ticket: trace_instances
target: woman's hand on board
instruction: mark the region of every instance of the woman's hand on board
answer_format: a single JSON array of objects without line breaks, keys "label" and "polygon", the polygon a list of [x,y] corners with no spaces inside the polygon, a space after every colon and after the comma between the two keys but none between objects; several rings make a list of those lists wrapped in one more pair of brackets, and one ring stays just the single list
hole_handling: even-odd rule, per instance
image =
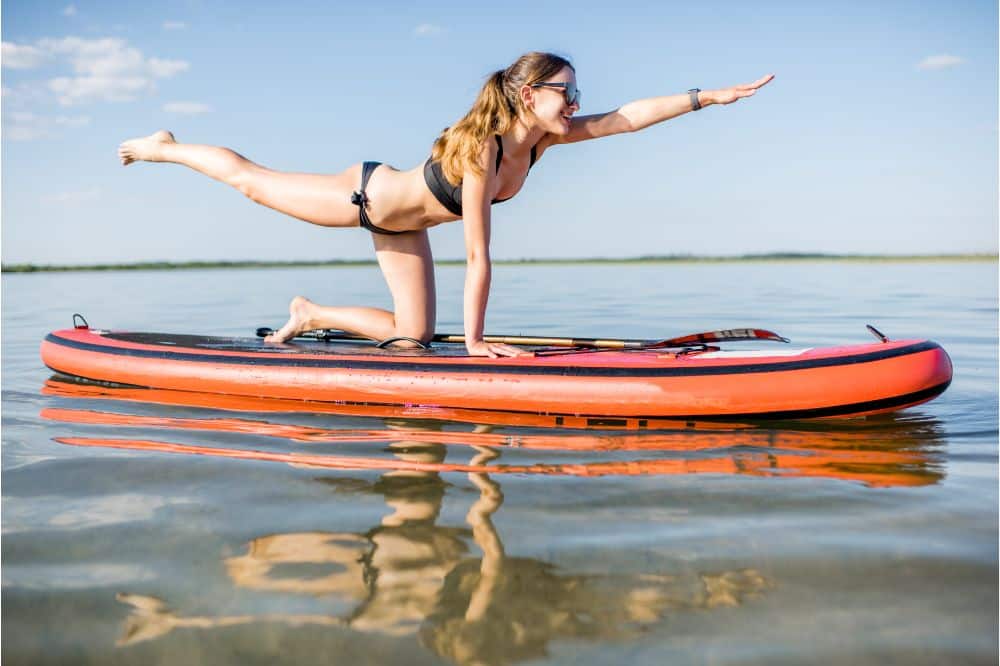
[{"label": "woman's hand on board", "polygon": [[494,343],[488,343],[484,341],[466,342],[467,350],[470,356],[487,356],[491,358],[506,357],[533,357],[534,353],[530,351],[504,344]]},{"label": "woman's hand on board", "polygon": [[730,104],[741,99],[754,95],[756,91],[774,79],[774,74],[769,74],[749,84],[742,84],[723,89],[707,91],[701,92],[703,105],[708,104]]}]

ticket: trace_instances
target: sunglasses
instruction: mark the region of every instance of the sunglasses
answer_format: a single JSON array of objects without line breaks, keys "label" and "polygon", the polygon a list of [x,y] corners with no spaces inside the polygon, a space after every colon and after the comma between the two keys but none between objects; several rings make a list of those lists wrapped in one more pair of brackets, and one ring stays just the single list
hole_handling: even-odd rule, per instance
[{"label": "sunglasses", "polygon": [[562,89],[567,106],[571,106],[580,103],[581,91],[577,88],[575,83],[553,82],[541,82],[531,85],[532,89],[541,87],[545,88]]}]

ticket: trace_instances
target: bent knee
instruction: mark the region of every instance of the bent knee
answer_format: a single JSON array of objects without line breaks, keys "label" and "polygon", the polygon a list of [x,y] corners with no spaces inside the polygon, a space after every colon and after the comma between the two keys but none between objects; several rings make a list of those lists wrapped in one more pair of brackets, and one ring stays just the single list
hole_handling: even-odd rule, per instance
[{"label": "bent knee", "polygon": [[[407,338],[418,341],[423,345],[427,345],[432,341],[434,334],[433,328],[421,327],[397,327],[394,337]],[[408,346],[412,346],[410,343]]]},{"label": "bent knee", "polygon": [[[420,343],[420,345],[429,346],[433,339],[433,333],[428,333],[423,335],[403,335],[398,337],[406,338],[410,340],[414,340]],[[407,343],[407,346],[416,346],[411,343]]]}]

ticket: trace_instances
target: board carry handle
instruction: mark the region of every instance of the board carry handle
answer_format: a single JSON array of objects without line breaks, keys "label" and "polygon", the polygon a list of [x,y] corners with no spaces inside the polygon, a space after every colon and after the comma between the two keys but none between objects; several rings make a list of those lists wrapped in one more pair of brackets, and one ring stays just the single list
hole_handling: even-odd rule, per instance
[{"label": "board carry handle", "polygon": [[[788,343],[789,339],[765,329],[747,328],[734,328],[698,333],[661,340],[619,339],[577,338],[541,336],[489,335],[483,337],[484,342],[499,344],[610,349],[655,349],[676,348],[713,343],[758,340],[772,341]],[[321,341],[340,340],[372,341],[367,337],[333,329],[321,329],[303,333],[294,337]],[[465,335],[441,333],[433,335],[431,342],[465,343]],[[257,337],[265,337],[273,333],[273,328],[261,327],[256,330]]]},{"label": "board carry handle", "polygon": [[430,349],[430,346],[414,338],[403,336],[396,336],[381,341],[376,344],[376,347],[380,349],[384,349],[397,342],[405,341],[411,343],[420,349],[425,350]]}]

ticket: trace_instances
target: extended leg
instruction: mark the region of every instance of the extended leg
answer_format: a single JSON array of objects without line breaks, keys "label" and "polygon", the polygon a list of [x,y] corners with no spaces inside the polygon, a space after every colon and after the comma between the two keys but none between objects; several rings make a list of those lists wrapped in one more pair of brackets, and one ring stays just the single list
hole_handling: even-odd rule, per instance
[{"label": "extended leg", "polygon": [[360,168],[356,166],[336,175],[298,174],[274,171],[256,164],[230,149],[214,146],[177,143],[170,132],[160,131],[149,136],[124,142],[119,148],[119,156],[124,166],[136,161],[170,162],[184,165],[212,178],[236,188],[252,200],[275,210],[317,225],[340,227],[358,226],[358,209],[350,201],[350,195],[360,179]]}]

